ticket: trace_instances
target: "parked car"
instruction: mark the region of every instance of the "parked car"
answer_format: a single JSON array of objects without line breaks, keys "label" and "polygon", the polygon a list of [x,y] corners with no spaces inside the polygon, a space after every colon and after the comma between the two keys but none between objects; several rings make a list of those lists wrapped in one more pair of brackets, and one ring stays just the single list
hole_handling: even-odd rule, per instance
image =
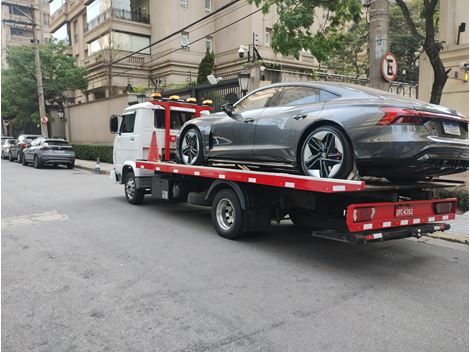
[{"label": "parked car", "polygon": [[7,159],[8,157],[11,145],[12,145],[15,143],[15,139],[13,137],[9,139],[3,139],[3,137],[2,136],[1,147],[1,158],[3,159]]},{"label": "parked car", "polygon": [[182,127],[177,138],[178,157],[185,164],[199,165],[207,163],[237,163],[250,166],[280,168],[316,177],[329,178],[348,178],[354,174],[356,168],[361,176],[385,177],[395,181],[412,180],[462,172],[468,170],[468,120],[452,109],[362,86],[329,82],[276,83],[254,91],[233,105],[227,104],[222,112],[189,121]]},{"label": "parked car", "polygon": [[70,169],[74,169],[75,158],[75,154],[71,145],[66,141],[62,139],[56,139],[40,137],[33,141],[29,147],[23,150],[24,157],[22,160],[23,165],[27,165],[32,162],[35,168],[40,168],[46,165],[52,165],[56,167],[59,165],[65,165]]},{"label": "parked car", "polygon": [[4,141],[8,139],[16,139],[12,136],[1,136],[1,142],[3,146]]},{"label": "parked car", "polygon": [[21,134],[16,140],[14,144],[10,146],[10,148],[8,156],[9,161],[11,161],[15,160],[19,163],[22,163],[23,155],[23,150],[27,147],[31,145],[32,141],[41,136],[39,135],[25,134]]}]

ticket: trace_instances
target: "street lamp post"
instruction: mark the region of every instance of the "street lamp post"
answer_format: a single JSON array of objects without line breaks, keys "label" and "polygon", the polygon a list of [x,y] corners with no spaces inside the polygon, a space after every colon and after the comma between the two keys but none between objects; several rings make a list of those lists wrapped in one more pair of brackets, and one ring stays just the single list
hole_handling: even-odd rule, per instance
[{"label": "street lamp post", "polygon": [[249,89],[249,86],[251,75],[249,72],[245,71],[238,73],[238,77],[239,85],[241,89],[242,93],[242,97],[245,96]]}]

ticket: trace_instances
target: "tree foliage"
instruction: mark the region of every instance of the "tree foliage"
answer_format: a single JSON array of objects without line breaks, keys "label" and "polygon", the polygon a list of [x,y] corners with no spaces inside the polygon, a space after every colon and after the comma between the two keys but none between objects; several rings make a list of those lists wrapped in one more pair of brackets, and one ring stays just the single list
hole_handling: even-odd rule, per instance
[{"label": "tree foliage", "polygon": [[[402,12],[399,6],[395,4],[391,4],[390,9],[390,36],[391,50],[397,58],[400,72],[406,70],[405,80],[417,81],[417,76],[418,70],[416,69],[415,62],[417,58],[415,54],[419,49],[421,45],[420,41],[415,38],[411,33],[407,25]],[[423,12],[424,8],[422,0],[410,0],[407,2],[411,17],[417,28],[420,32],[424,32],[424,21]]]},{"label": "tree foliage", "polygon": [[268,12],[271,6],[275,6],[279,19],[273,26],[272,39],[271,45],[274,51],[286,56],[291,55],[298,59],[302,49],[309,50],[319,62],[325,62],[329,59],[332,52],[340,47],[341,41],[345,28],[353,22],[358,23],[361,17],[362,5],[361,0],[248,0],[262,7],[264,13]]},{"label": "tree foliage", "polygon": [[328,67],[333,69],[337,72],[341,74],[354,76],[356,79],[362,76],[367,76],[369,64],[368,51],[368,38],[369,34],[368,29],[368,25],[366,21],[362,19],[359,23],[353,23],[347,31],[343,35],[338,38],[336,47],[332,50],[330,58],[328,61]]},{"label": "tree foliage", "polygon": [[[6,61],[9,67],[2,70],[2,92],[1,96],[2,118],[14,119],[14,124],[18,127],[24,126],[28,121],[39,122],[38,98],[35,71],[34,53],[32,46],[9,46],[6,52]],[[86,77],[86,68],[77,66],[74,57],[66,55],[66,46],[61,42],[51,42],[40,46],[41,67],[43,79],[43,87],[45,100],[49,105],[55,102],[61,103],[66,99],[64,94],[67,89],[75,89],[86,90],[88,83]]]},{"label": "tree foliage", "polygon": [[213,73],[215,56],[213,52],[210,52],[208,48],[205,55],[201,61],[198,71],[197,83],[200,84],[206,82],[207,82],[207,76]]}]

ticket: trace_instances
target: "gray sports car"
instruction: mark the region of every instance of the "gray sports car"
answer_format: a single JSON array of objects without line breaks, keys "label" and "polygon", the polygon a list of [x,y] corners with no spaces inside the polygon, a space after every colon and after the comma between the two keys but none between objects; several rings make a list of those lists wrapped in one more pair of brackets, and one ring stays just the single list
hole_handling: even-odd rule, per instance
[{"label": "gray sports car", "polygon": [[277,83],[255,90],[233,105],[224,105],[224,111],[188,121],[181,129],[177,139],[177,155],[184,164],[199,165],[209,163],[233,163],[272,169],[286,169],[315,177],[332,178],[349,178],[358,171],[361,176],[376,176],[398,181],[429,178],[435,176],[462,172],[468,170],[468,120],[452,109],[362,86],[329,82]]}]

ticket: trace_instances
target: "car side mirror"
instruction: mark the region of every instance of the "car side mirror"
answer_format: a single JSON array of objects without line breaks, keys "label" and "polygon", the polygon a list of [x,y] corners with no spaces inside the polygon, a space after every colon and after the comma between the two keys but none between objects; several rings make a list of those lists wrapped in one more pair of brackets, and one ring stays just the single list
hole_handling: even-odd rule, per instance
[{"label": "car side mirror", "polygon": [[222,109],[228,116],[232,117],[233,111],[233,104],[229,103],[225,103],[227,104],[222,105]]},{"label": "car side mirror", "polygon": [[118,133],[119,121],[119,116],[117,115],[111,115],[109,123],[110,132],[113,134],[117,134]]}]

